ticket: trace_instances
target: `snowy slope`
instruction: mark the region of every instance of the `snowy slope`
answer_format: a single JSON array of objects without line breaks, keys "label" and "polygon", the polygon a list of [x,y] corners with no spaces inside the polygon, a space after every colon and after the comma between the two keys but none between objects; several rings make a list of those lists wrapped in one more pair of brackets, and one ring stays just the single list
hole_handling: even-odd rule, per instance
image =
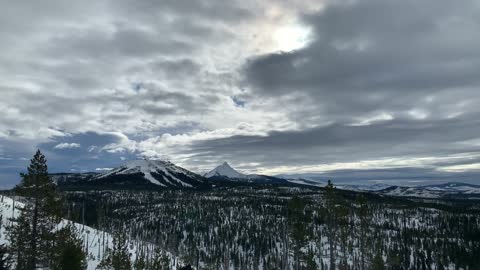
[{"label": "snowy slope", "polygon": [[453,182],[449,182],[444,184],[434,185],[421,186],[422,189],[433,191],[458,192],[461,192],[467,194],[480,194],[480,186],[464,183]]},{"label": "snowy slope", "polygon": [[211,171],[205,174],[204,176],[212,180],[229,181],[240,183],[261,184],[286,184],[290,183],[286,180],[281,178],[271,176],[254,174],[243,174],[239,172],[234,169],[226,162],[218,166]]},{"label": "snowy slope", "polygon": [[396,186],[388,187],[388,188],[377,191],[379,193],[392,196],[409,197],[432,198],[459,198],[476,199],[480,199],[480,186],[463,183],[451,182],[453,183],[448,183],[435,185],[417,186],[412,187]]},{"label": "snowy slope", "polygon": [[381,184],[375,183],[377,184],[363,185],[344,184],[336,186],[337,188],[346,190],[357,191],[369,191],[374,192],[378,191],[383,190],[392,186],[392,185],[385,184]]},{"label": "snowy slope", "polygon": [[203,177],[187,170],[177,166],[170,162],[158,160],[134,160],[126,163],[121,166],[110,171],[93,177],[88,181],[91,183],[127,183],[132,184],[145,182],[162,187],[173,187],[192,188],[202,184],[205,182]]},{"label": "snowy slope", "polygon": [[90,172],[86,173],[57,173],[49,174],[53,182],[58,184],[73,183],[82,181],[86,181],[100,174],[98,173],[93,172]]},{"label": "snowy slope", "polygon": [[208,178],[216,176],[219,176],[231,178],[247,178],[247,175],[240,173],[234,169],[226,162],[224,162],[224,163],[218,166],[209,172],[204,175],[204,176]]},{"label": "snowy slope", "polygon": [[[84,249],[88,254],[88,270],[95,270],[97,265],[99,264],[107,247],[112,248],[113,244],[113,238],[109,233],[102,231],[81,224],[70,222],[72,221],[64,220],[59,225],[60,228],[70,223],[74,225],[82,236],[85,244]],[[19,215],[18,207],[22,207],[23,203],[16,201],[9,197],[0,195],[0,244],[9,244],[6,236],[5,227],[11,224],[10,218],[15,217]],[[128,246],[132,261],[135,261],[137,250],[141,246],[149,246],[148,250],[153,251],[154,249],[154,245],[148,243],[130,240]],[[171,254],[167,252],[167,255],[170,257],[171,269],[179,269],[183,264],[182,262]]]},{"label": "snowy slope", "polygon": [[[430,198],[450,198],[473,199],[480,199],[480,186],[470,184],[455,182],[451,182],[447,183],[434,185],[414,186],[399,186],[377,183],[369,185],[341,184],[335,184],[335,187],[339,189],[362,192],[369,192],[382,194],[392,196],[407,197]],[[324,187],[327,183],[300,178],[295,179],[288,179],[288,181],[292,183],[320,187]]]}]

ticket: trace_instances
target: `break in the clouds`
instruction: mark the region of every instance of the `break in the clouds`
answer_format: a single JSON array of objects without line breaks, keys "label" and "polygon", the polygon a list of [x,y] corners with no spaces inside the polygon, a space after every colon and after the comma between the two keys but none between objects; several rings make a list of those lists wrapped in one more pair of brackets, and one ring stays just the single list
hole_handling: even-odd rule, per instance
[{"label": "break in the clouds", "polygon": [[61,143],[56,145],[55,144],[54,149],[62,149],[75,148],[79,148],[80,146],[80,144],[76,143]]},{"label": "break in the clouds", "polygon": [[351,170],[398,170],[406,173],[397,179],[437,176],[474,173],[480,169],[480,50],[480,6],[478,1],[419,0],[289,1],[90,1],[78,3],[51,0],[38,2],[0,1],[0,110],[0,180],[12,184],[38,146],[46,153],[52,171],[93,171],[97,168],[111,168],[126,160],[140,157],[167,158],[196,172],[204,171],[225,160],[244,171],[275,174],[309,173]]}]

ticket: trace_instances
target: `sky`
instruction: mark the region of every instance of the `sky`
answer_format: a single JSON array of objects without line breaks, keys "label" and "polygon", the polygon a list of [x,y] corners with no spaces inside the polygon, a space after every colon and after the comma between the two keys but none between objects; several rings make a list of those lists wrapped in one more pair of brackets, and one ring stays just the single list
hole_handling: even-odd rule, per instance
[{"label": "sky", "polygon": [[0,0],[0,187],[14,185],[38,147],[46,155],[51,172],[99,171],[117,166],[126,161],[139,158],[166,159],[195,172],[205,172],[225,161],[244,173],[324,175],[402,183],[444,180],[480,183],[480,17],[480,2],[473,0],[458,1],[440,0],[231,0],[186,0],[14,1]]}]

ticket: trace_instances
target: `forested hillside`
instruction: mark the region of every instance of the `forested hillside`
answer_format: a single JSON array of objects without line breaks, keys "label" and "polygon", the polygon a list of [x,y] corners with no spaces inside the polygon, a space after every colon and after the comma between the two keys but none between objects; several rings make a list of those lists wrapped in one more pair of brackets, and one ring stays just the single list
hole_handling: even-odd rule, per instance
[{"label": "forested hillside", "polygon": [[124,227],[132,237],[149,240],[200,269],[480,269],[480,262],[477,257],[480,252],[480,207],[472,201],[416,201],[338,190],[331,186],[324,189],[281,187],[246,187],[224,188],[208,191],[99,191],[66,193],[68,218],[108,231],[114,231]]},{"label": "forested hillside", "polygon": [[129,230],[120,224],[112,231],[99,230],[85,225],[86,222],[76,223],[64,218],[69,215],[63,211],[66,204],[65,195],[58,190],[48,172],[45,156],[38,150],[27,169],[28,173],[21,174],[23,180],[12,190],[0,193],[0,270],[30,270],[41,269],[64,270],[92,270],[96,269],[109,270],[149,269],[153,270],[170,269],[184,269],[184,263],[175,256],[161,249],[153,242],[146,239],[135,238],[128,234]]}]

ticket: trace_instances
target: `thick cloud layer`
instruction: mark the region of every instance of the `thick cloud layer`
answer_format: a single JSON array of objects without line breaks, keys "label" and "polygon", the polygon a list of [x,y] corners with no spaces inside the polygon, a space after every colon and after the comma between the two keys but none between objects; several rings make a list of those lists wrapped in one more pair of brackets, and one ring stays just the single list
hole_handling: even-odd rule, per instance
[{"label": "thick cloud layer", "polygon": [[438,174],[473,173],[480,168],[479,108],[480,62],[480,6],[477,1],[452,2],[444,0],[398,1],[386,0],[328,1],[127,1],[96,1],[77,3],[50,0],[34,3],[3,1],[0,13],[0,110],[0,181],[12,184],[37,146],[46,151],[53,171],[86,171],[115,166],[127,159],[142,157],[165,157],[190,169],[204,171],[225,160],[245,171],[267,173],[307,173],[349,169],[410,168],[404,178],[425,174],[425,170]]},{"label": "thick cloud layer", "polygon": [[[294,132],[276,133],[258,140],[243,139],[253,149],[278,143],[289,149],[292,159],[300,158],[300,164],[309,163],[316,154],[315,162],[342,162],[389,158],[441,158],[468,153],[478,154],[480,82],[480,37],[473,32],[480,27],[479,4],[475,1],[466,1],[461,4],[444,1],[336,1],[317,13],[308,13],[303,15],[304,22],[312,27],[315,39],[305,48],[293,52],[269,54],[253,58],[245,68],[245,84],[250,87],[252,95],[278,100],[289,98],[296,101],[291,107],[290,119],[301,122],[314,128]],[[230,139],[237,145],[243,145],[242,138]],[[268,150],[275,152],[279,154],[274,147]],[[317,123],[327,123],[318,128]]]},{"label": "thick cloud layer", "polygon": [[[333,121],[354,122],[356,118],[382,116],[397,118],[451,118],[463,113],[478,113],[476,106],[480,98],[478,90],[480,63],[480,36],[474,33],[480,25],[480,13],[477,1],[466,1],[460,4],[449,1],[398,1],[369,0],[365,1],[336,1],[322,12],[304,15],[303,20],[313,27],[315,39],[307,48],[288,53],[268,54],[254,59],[246,68],[247,84],[253,84],[253,93],[267,96],[298,95],[311,105],[301,112],[312,118],[326,118]],[[310,106],[317,106],[318,110],[312,111]]]}]

